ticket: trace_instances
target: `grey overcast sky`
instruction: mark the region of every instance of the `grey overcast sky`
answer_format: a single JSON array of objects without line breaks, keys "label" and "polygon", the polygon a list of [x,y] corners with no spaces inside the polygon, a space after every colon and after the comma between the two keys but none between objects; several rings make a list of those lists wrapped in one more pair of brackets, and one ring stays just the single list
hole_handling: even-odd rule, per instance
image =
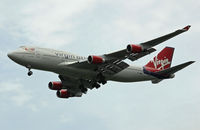
[{"label": "grey overcast sky", "polygon": [[[164,1],[156,0],[141,0],[139,1],[133,0],[41,0],[0,0],[0,96],[0,129],[5,130],[9,130],[13,129],[20,130],[53,130],[57,129],[77,130],[81,129],[88,130],[173,130],[200,130],[200,89],[199,80],[200,66],[199,61],[200,55],[199,51],[200,47],[199,41],[200,29],[200,0],[168,0]],[[31,45],[59,49],[85,56],[92,54],[102,54],[123,49],[130,43],[140,43],[157,37],[188,25],[192,25],[191,29],[187,32],[156,47],[158,51],[150,55],[130,64],[143,65],[147,62],[163,48],[166,46],[176,47],[172,65],[176,65],[191,60],[197,61],[187,68],[177,73],[175,78],[171,80],[165,80],[156,85],[151,84],[151,82],[127,83],[109,82],[97,90],[88,91],[88,94],[80,98],[72,98],[68,100],[60,99],[56,97],[56,92],[48,89],[47,85],[49,81],[55,81],[59,80],[55,73],[33,70],[34,74],[30,77],[27,76],[27,69],[14,63],[7,58],[7,53],[17,48],[22,45]]]}]

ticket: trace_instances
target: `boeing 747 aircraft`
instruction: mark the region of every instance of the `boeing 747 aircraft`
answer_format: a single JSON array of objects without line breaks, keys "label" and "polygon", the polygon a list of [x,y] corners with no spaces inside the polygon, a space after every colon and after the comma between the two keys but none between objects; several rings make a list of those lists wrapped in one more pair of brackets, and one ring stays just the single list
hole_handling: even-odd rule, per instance
[{"label": "boeing 747 aircraft", "polygon": [[165,47],[161,52],[145,65],[140,67],[132,66],[123,61],[127,59],[134,61],[156,51],[153,47],[163,42],[180,34],[189,30],[190,26],[188,25],[182,29],[176,30],[176,31],[152,40],[143,43],[137,44],[129,44],[125,49],[115,52],[107,54],[97,56],[93,55],[86,57],[76,55],[63,51],[58,51],[56,50],[37,47],[26,46],[22,46],[14,52],[8,53],[8,57],[17,63],[28,68],[28,74],[30,77],[33,73],[30,69],[36,69],[53,72],[59,75],[60,81],[55,81],[49,82],[48,87],[52,90],[56,90],[58,98],[81,97],[84,92],[85,95],[88,89],[99,88],[101,84],[106,84],[110,80],[112,81],[125,82],[152,81],[152,83],[158,83],[163,80],[166,79],[174,78],[176,72],[186,67],[195,61],[190,61],[170,68],[171,65],[174,48],[170,47]]}]

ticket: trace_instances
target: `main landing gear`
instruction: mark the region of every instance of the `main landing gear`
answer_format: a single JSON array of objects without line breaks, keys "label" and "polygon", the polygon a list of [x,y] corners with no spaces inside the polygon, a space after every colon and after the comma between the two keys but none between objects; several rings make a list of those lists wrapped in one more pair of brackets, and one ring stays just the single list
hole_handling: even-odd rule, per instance
[{"label": "main landing gear", "polygon": [[28,68],[28,72],[27,75],[30,76],[34,73],[31,71],[31,66],[29,65],[26,67]]},{"label": "main landing gear", "polygon": [[97,75],[98,83],[102,83],[103,85],[107,83],[106,79],[105,78],[102,73],[100,73]]},{"label": "main landing gear", "polygon": [[82,93],[86,94],[88,90],[88,89],[83,86],[85,85],[80,85],[79,88],[80,88]]},{"label": "main landing gear", "polygon": [[100,88],[101,85],[99,84],[103,84],[103,85],[107,83],[107,82],[105,78],[102,73],[98,73],[100,74],[97,74],[96,79],[92,80],[90,80],[90,84],[92,85],[92,88],[96,88],[96,89]]},{"label": "main landing gear", "polygon": [[93,83],[92,87],[95,87],[96,89],[100,88],[100,83],[99,85],[96,81],[95,83]]}]

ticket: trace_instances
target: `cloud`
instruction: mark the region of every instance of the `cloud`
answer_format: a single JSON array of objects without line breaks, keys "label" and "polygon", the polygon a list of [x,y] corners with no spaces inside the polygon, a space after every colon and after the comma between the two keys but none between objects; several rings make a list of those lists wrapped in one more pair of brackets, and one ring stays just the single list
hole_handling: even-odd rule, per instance
[{"label": "cloud", "polygon": [[[71,115],[69,116],[65,114],[61,114],[63,115],[60,115],[60,122],[65,124],[68,123],[72,122],[72,118],[68,118],[72,116]],[[73,120],[74,120],[74,119],[73,118]]]},{"label": "cloud", "polygon": [[[0,61],[1,65],[2,65],[6,66],[8,64],[9,60],[8,55],[7,57],[7,53],[11,52],[11,50],[9,49],[5,49],[7,50],[3,49],[1,50],[0,51]],[[13,51],[13,50],[12,49],[12,51]],[[1,66],[1,67],[2,67],[3,66]]]},{"label": "cloud", "polygon": [[5,59],[7,53],[4,51],[0,50],[0,61],[1,63],[3,59]]},{"label": "cloud", "polygon": [[23,84],[20,82],[23,80],[19,80],[18,78],[18,80],[0,81],[0,91],[1,103],[4,104],[5,102],[9,102],[10,103],[14,106],[23,107],[28,109],[32,111],[33,112],[37,112],[44,108],[48,107],[49,105],[47,101],[43,99],[44,100],[34,100],[40,98],[35,96],[36,95],[35,93],[33,94],[34,91],[30,91],[30,89],[25,88]]},{"label": "cloud", "polygon": [[16,81],[6,81],[8,82],[3,81],[1,82],[0,83],[0,90],[1,96],[5,96],[7,95],[9,96],[5,97],[7,101],[8,100],[11,101],[17,105],[17,106],[21,106],[29,102],[32,98],[31,93],[24,88],[23,85]]},{"label": "cloud", "polygon": [[[11,9],[11,11],[6,11],[2,9],[0,14],[7,18],[0,19],[0,27],[6,28],[13,36],[20,39],[24,39],[24,42],[29,42],[28,44],[40,45],[47,47],[58,48],[70,43],[73,40],[74,36],[72,32],[73,28],[79,23],[75,19],[85,10],[87,10],[96,1],[92,0],[81,0],[71,1],[61,0],[57,1],[41,0],[36,1],[30,0],[32,1],[22,3],[15,7],[12,7],[9,3],[4,1],[4,5]],[[9,16],[12,15],[12,17]],[[28,43],[23,43],[26,44]]]}]

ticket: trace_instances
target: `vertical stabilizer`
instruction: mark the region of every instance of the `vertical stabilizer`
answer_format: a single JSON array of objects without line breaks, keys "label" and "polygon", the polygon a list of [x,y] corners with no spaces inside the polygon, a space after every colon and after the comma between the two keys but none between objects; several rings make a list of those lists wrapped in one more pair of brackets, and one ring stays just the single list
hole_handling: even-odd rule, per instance
[{"label": "vertical stabilizer", "polygon": [[165,69],[170,68],[172,61],[173,54],[174,52],[174,48],[170,47],[165,47],[162,51],[158,53],[158,55],[153,58],[153,60],[148,62],[144,67],[149,71],[160,71]]}]

